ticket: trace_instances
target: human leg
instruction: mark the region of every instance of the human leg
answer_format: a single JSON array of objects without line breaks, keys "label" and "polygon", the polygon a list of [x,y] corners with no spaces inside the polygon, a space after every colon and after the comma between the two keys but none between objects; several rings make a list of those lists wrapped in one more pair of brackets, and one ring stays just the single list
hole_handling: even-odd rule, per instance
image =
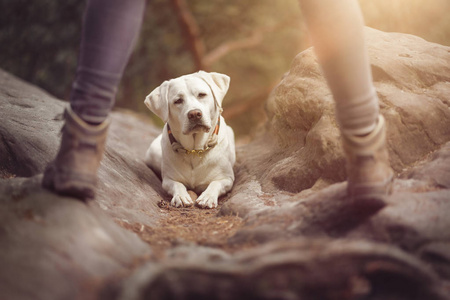
[{"label": "human leg", "polygon": [[381,197],[390,192],[390,185],[393,174],[389,164],[385,140],[385,123],[383,118],[379,113],[378,99],[373,85],[369,60],[364,39],[363,19],[357,2],[353,0],[301,0],[300,2],[314,47],[328,84],[332,92],[336,105],[336,117],[340,126],[343,139],[344,149],[347,155],[348,190],[350,197],[355,199]]},{"label": "human leg", "polygon": [[60,148],[54,161],[48,165],[44,173],[43,186],[58,193],[84,199],[94,197],[97,178],[97,172],[103,155],[109,123],[108,115],[113,105],[117,88],[141,25],[146,0],[90,0],[87,5],[83,25],[82,40],[76,78],[72,88],[71,105],[65,110],[65,123],[62,129],[62,138]]},{"label": "human leg", "polygon": [[90,0],[85,13],[79,59],[76,77],[72,90],[71,99],[71,106],[74,112],[87,122],[92,123],[102,123],[106,118],[114,103],[117,88],[139,32],[141,26],[145,5],[145,0]]}]

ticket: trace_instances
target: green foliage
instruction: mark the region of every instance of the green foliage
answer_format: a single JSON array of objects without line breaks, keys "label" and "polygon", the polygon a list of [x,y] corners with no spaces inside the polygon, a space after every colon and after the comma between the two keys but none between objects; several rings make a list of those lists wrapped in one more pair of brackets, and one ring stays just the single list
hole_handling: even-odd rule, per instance
[{"label": "green foliage", "polygon": [[70,83],[74,75],[79,44],[81,17],[84,7],[84,1],[74,0],[57,1],[51,0],[28,1],[24,0],[0,0],[0,42],[1,46],[0,57],[0,67],[20,77],[45,89],[58,97],[63,97],[70,92]]}]

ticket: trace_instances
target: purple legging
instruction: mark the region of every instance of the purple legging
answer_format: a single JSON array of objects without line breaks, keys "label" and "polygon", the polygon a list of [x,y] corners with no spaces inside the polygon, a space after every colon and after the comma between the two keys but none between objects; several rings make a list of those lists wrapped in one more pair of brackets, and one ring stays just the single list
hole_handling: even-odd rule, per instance
[{"label": "purple legging", "polygon": [[80,53],[75,81],[73,85],[70,101],[73,111],[84,120],[90,123],[100,123],[106,119],[114,103],[117,88],[141,27],[146,1],[142,0],[88,0],[84,18]]},{"label": "purple legging", "polygon": [[357,0],[301,0],[300,5],[305,17],[311,39],[336,104],[336,116],[343,134],[354,135],[364,135],[370,133],[375,127],[379,112],[378,99],[373,84],[370,66],[364,38],[364,27],[362,15]]}]

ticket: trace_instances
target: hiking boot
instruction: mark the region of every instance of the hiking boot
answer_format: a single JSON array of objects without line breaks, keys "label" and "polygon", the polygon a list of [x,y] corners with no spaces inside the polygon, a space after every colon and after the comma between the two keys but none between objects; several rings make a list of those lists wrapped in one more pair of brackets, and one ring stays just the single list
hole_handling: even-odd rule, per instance
[{"label": "hiking boot", "polygon": [[343,144],[347,157],[347,170],[348,184],[347,188],[348,196],[353,200],[382,200],[392,192],[393,177],[394,173],[390,166],[386,142],[386,131],[385,120],[383,116],[379,115],[378,121],[374,130],[366,136],[353,136],[343,134]]},{"label": "hiking boot", "polygon": [[94,198],[97,181],[97,173],[104,151],[108,127],[110,123],[109,119],[98,125],[90,125],[77,116],[70,107],[64,111],[65,123],[62,129],[62,138],[60,148],[55,160],[48,165],[44,173],[42,186],[59,194],[75,197],[84,200],[90,198]]}]

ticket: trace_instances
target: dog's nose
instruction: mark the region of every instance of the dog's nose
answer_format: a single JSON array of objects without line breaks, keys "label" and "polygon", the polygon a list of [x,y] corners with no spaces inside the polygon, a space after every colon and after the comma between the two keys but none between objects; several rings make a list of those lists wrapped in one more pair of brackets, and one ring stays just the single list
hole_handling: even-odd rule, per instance
[{"label": "dog's nose", "polygon": [[195,109],[188,112],[188,118],[189,120],[193,120],[193,121],[201,119],[202,115],[202,113],[199,109]]}]

